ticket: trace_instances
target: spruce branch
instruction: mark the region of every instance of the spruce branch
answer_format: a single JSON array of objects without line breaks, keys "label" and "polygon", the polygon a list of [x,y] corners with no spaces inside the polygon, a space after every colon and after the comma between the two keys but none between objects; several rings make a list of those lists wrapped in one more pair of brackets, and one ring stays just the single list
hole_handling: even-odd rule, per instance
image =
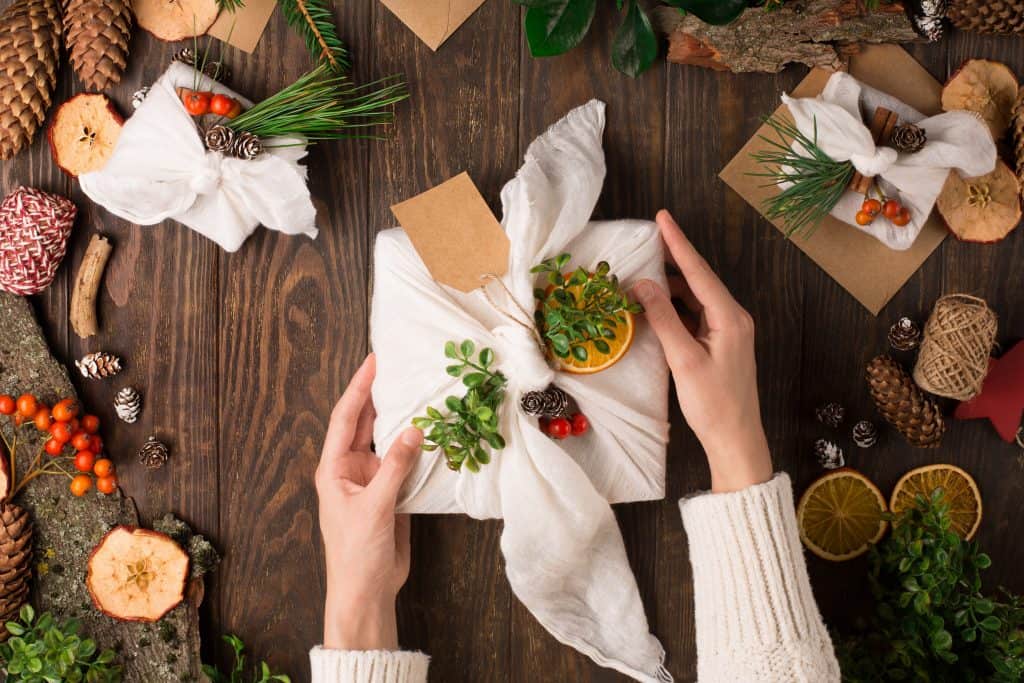
[{"label": "spruce branch", "polygon": [[277,0],[288,25],[301,35],[309,52],[318,64],[327,64],[336,73],[341,73],[348,69],[349,65],[347,50],[338,36],[329,0]]}]

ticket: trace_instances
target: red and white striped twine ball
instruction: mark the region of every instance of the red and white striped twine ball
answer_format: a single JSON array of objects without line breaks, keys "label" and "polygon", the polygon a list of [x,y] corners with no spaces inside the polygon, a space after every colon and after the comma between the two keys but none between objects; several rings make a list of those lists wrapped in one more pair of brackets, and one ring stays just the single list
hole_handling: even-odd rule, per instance
[{"label": "red and white striped twine ball", "polygon": [[66,252],[67,242],[78,210],[69,199],[32,188],[20,187],[5,198],[0,206],[0,289],[19,295],[32,295],[40,292],[50,285]]}]

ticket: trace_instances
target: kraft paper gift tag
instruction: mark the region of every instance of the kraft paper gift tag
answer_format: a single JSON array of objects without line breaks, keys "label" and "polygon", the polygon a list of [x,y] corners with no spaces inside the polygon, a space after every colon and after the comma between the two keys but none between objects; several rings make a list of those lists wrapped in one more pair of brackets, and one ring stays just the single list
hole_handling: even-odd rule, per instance
[{"label": "kraft paper gift tag", "polygon": [[436,51],[486,0],[380,0],[384,5],[400,20],[410,28],[431,50]]},{"label": "kraft paper gift tag", "polygon": [[207,33],[211,36],[249,53],[254,51],[276,6],[276,0],[245,0],[244,6],[239,8],[234,12],[222,11]]},{"label": "kraft paper gift tag", "polygon": [[[873,314],[877,315],[885,305],[922,265],[948,234],[941,218],[934,211],[913,246],[905,251],[893,251],[868,234],[857,230],[831,216],[826,216],[810,237],[795,235],[790,241],[822,268]],[[941,84],[902,48],[892,45],[869,45],[851,59],[849,70],[852,75],[865,84],[892,95],[927,116],[941,113]],[[759,136],[771,137],[775,134],[764,124],[719,174],[721,179],[763,215],[765,199],[779,191],[775,186],[763,187],[765,179],[747,175],[761,169],[750,155],[768,146]],[[831,75],[830,71],[815,69],[789,94],[794,97],[812,97],[820,93]],[[789,119],[787,108],[781,105],[774,114]],[[785,231],[780,220],[772,223],[781,231]]]}]

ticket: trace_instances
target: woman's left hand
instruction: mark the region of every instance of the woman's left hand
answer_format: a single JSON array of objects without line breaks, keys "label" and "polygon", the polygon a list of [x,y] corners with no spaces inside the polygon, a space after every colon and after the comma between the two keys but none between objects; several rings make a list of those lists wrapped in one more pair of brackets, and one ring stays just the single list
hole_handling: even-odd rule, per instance
[{"label": "woman's left hand", "polygon": [[347,650],[396,650],[398,645],[395,605],[398,592],[408,578],[410,567],[409,518],[395,513],[399,490],[418,457],[423,436],[419,430],[410,427],[401,434],[382,461],[371,450],[373,426],[376,415],[371,398],[371,389],[375,374],[375,357],[371,354],[356,373],[332,414],[315,480],[319,499],[319,520],[324,541],[327,573],[327,595],[325,605],[324,648]]}]

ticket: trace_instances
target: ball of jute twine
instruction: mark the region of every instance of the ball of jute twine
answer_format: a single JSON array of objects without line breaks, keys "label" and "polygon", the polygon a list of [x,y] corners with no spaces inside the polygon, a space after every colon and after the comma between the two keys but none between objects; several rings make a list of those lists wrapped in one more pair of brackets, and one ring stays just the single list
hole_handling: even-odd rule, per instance
[{"label": "ball of jute twine", "polygon": [[938,299],[926,324],[913,377],[918,386],[933,394],[963,401],[971,399],[980,393],[989,365],[989,358],[994,345],[997,328],[996,316],[983,299],[964,294],[951,294]]}]

